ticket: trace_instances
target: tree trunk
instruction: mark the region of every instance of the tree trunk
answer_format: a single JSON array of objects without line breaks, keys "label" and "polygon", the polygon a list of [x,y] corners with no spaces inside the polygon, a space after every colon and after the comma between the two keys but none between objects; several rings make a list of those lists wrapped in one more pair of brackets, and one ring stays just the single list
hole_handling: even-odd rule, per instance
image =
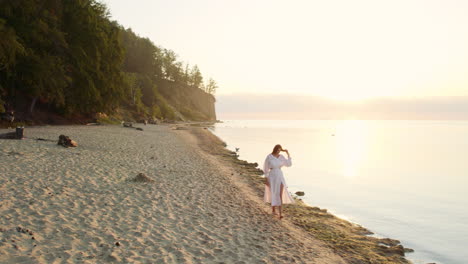
[{"label": "tree trunk", "polygon": [[29,111],[31,115],[33,114],[34,108],[38,98],[37,96],[33,98],[31,103]]}]

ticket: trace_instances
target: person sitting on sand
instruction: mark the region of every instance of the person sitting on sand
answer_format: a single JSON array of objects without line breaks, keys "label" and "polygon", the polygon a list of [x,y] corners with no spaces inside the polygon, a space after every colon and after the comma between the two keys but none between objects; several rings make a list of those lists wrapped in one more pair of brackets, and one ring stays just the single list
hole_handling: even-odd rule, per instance
[{"label": "person sitting on sand", "polygon": [[[266,157],[264,164],[265,186],[265,193],[264,198],[265,202],[271,203],[272,208],[272,212],[275,216],[275,208],[278,207],[279,214],[279,218],[282,219],[282,204],[294,203],[294,201],[287,189],[287,186],[282,172],[281,167],[285,166],[290,167],[292,164],[290,155],[287,149],[283,149],[278,143],[274,148],[271,154]],[[288,155],[287,159],[279,153],[282,151]]]}]

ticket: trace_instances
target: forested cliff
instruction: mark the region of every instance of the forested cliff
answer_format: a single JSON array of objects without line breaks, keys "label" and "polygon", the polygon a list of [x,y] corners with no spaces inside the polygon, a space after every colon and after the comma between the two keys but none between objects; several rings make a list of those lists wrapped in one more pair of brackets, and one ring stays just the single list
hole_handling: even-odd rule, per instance
[{"label": "forested cliff", "polygon": [[116,22],[110,20],[110,15],[104,4],[94,0],[75,0],[71,1],[55,0],[0,0],[0,113],[6,111],[15,111],[15,115],[26,120],[33,120],[46,114],[72,119],[76,117],[90,118],[101,112],[109,116],[122,116],[136,120],[146,119],[187,120],[216,120],[214,105],[214,94],[218,84],[212,79],[205,81],[198,67],[180,62],[175,52],[155,45],[151,40],[139,36],[130,29],[125,29]]}]

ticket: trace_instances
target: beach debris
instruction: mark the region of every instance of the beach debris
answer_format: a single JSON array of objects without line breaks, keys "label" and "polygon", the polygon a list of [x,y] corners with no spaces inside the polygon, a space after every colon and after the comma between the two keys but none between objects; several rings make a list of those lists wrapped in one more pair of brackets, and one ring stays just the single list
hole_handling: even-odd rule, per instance
[{"label": "beach debris", "polygon": [[136,128],[136,130],[143,131],[143,128]]},{"label": "beach debris", "polygon": [[24,127],[16,127],[16,138],[19,139],[23,139],[24,137]]},{"label": "beach debris", "polygon": [[[34,234],[31,230],[23,228],[19,226],[17,228],[16,226],[16,231],[20,233],[27,234],[31,236],[35,235]],[[33,238],[34,240],[34,237]]]},{"label": "beach debris", "polygon": [[297,191],[295,194],[298,196],[304,196],[305,194],[305,192],[301,191]]},{"label": "beach debris", "polygon": [[116,242],[115,245],[118,247],[121,245],[120,242]]},{"label": "beach debris", "polygon": [[149,177],[145,174],[143,173],[139,173],[136,177],[132,179],[132,181],[137,182],[154,182],[154,180]]},{"label": "beach debris", "polygon": [[12,132],[1,134],[0,135],[0,139],[23,139],[24,137],[24,127],[17,127],[15,131],[16,132]]},{"label": "beach debris", "polygon": [[44,141],[55,142],[55,140],[48,139],[42,138],[34,138],[35,140],[40,141]]},{"label": "beach debris", "polygon": [[154,125],[160,124],[160,120],[159,120],[155,118],[148,121],[150,122],[147,123],[152,124],[156,124]]},{"label": "beach debris", "polygon": [[70,139],[69,137],[64,135],[61,135],[60,134],[59,139],[57,144],[67,148],[70,147],[76,147],[79,145],[75,141]]},{"label": "beach debris", "polygon": [[133,123],[129,122],[122,122],[123,127],[126,127],[133,128]]}]

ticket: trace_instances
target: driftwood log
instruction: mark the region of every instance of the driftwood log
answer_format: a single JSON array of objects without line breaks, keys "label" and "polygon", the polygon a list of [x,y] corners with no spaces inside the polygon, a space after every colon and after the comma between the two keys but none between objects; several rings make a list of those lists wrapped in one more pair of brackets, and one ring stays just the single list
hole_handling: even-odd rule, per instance
[{"label": "driftwood log", "polygon": [[78,146],[77,142],[76,142],[72,140],[67,136],[63,135],[61,135],[60,134],[59,139],[57,144],[67,148],[70,147],[76,147]]}]

